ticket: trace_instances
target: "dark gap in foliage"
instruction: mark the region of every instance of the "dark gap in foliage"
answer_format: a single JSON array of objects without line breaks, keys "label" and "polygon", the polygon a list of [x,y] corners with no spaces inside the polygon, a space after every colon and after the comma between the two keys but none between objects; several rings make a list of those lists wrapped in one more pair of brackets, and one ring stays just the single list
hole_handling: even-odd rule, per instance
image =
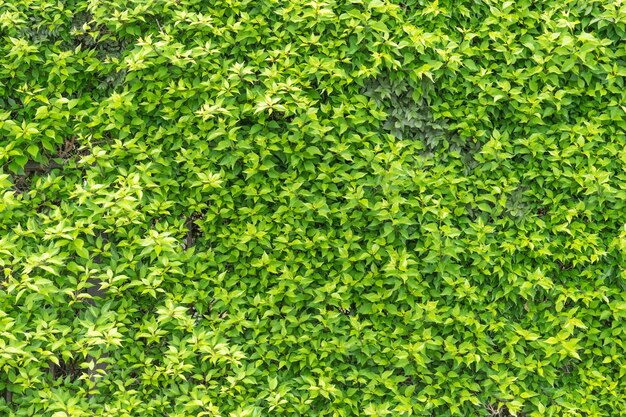
[{"label": "dark gap in foliage", "polygon": [[274,111],[268,116],[267,120],[272,121],[274,121],[280,123],[290,123],[294,120],[295,116],[294,114],[286,115],[283,113],[278,111]]},{"label": "dark gap in foliage", "polygon": [[561,368],[561,372],[562,371],[564,375],[571,375],[574,370],[575,365],[570,361],[569,360],[565,362]]},{"label": "dark gap in foliage", "polygon": [[564,262],[560,260],[558,260],[556,261],[559,267],[562,271],[568,271],[572,269],[573,269],[573,264],[570,262]]},{"label": "dark gap in foliage", "polygon": [[485,407],[489,413],[489,417],[523,417],[527,416],[523,413],[511,414],[507,407],[503,406],[499,406],[491,404],[487,404]]},{"label": "dark gap in foliage", "polygon": [[12,404],[13,394],[9,387],[7,387],[4,391],[4,398],[7,404]]},{"label": "dark gap in foliage", "polygon": [[4,267],[0,269],[0,287],[1,289],[5,285],[8,280],[8,279],[12,272],[11,269],[5,266]]},{"label": "dark gap in foliage", "polygon": [[550,208],[537,201],[530,205],[531,202],[524,198],[524,192],[530,189],[526,186],[520,186],[507,196],[505,214],[518,221],[523,222],[528,220],[529,216],[542,218],[550,215],[551,211]]},{"label": "dark gap in foliage", "polygon": [[132,43],[128,40],[117,39],[114,33],[105,25],[96,22],[93,15],[87,11],[78,11],[72,16],[69,30],[61,24],[52,29],[38,25],[22,31],[21,36],[26,39],[35,44],[57,44],[61,50],[74,50],[80,46],[82,50],[93,50],[98,53],[98,57],[102,59],[116,57],[121,57],[123,52]]},{"label": "dark gap in foliage", "polygon": [[[106,297],[107,292],[102,287],[102,281],[96,276],[90,276],[87,281],[88,285],[85,292],[90,296],[86,300],[85,308],[90,308],[96,306],[97,300],[100,300]],[[88,355],[86,359],[89,362],[93,362],[95,366],[88,370],[89,379],[94,383],[99,372],[100,371],[106,371],[107,365],[105,361],[99,360],[108,358],[108,354],[104,353],[98,358]],[[103,232],[99,234],[104,246],[108,242],[109,238],[108,233]],[[92,259],[95,264],[100,264],[102,260],[99,254]],[[90,398],[91,394],[88,395]]]},{"label": "dark gap in foliage", "polygon": [[449,148],[452,150],[456,150],[460,153],[462,161],[464,165],[464,174],[468,175],[477,167],[479,163],[475,160],[474,156],[481,150],[482,144],[478,142],[466,141],[459,145],[454,144]]},{"label": "dark gap in foliage", "polygon": [[64,379],[68,378],[70,382],[74,382],[79,378],[82,373],[80,366],[80,364],[77,360],[73,359],[63,360],[65,359],[58,359],[59,364],[58,365],[49,360],[49,365],[50,373],[53,379]]},{"label": "dark gap in foliage", "polygon": [[514,218],[519,219],[523,218],[529,213],[530,209],[523,199],[523,193],[529,188],[522,186],[520,186],[507,197],[506,204],[506,208],[508,215]]},{"label": "dark gap in foliage", "polygon": [[187,231],[183,245],[183,249],[187,250],[192,247],[195,243],[198,237],[201,236],[202,232],[200,225],[196,222],[203,220],[206,214],[206,210],[199,212],[194,212],[186,219],[185,224]]},{"label": "dark gap in foliage", "polygon": [[25,193],[31,190],[31,185],[36,175],[47,175],[54,169],[59,169],[64,166],[53,161],[52,161],[47,164],[43,164],[32,161],[29,161],[24,165],[22,173],[12,174],[10,176],[14,191],[19,194]]},{"label": "dark gap in foliage", "polygon": [[114,90],[118,87],[122,85],[125,79],[127,72],[127,70],[115,71],[108,74],[95,86],[99,90]]},{"label": "dark gap in foliage", "polygon": [[425,153],[431,155],[443,151],[458,151],[465,165],[467,174],[478,165],[473,156],[480,150],[481,146],[479,142],[464,140],[457,134],[451,130],[450,123],[445,119],[435,120],[429,105],[429,95],[438,94],[436,84],[424,77],[420,86],[411,86],[408,77],[392,76],[385,74],[366,81],[361,93],[370,98],[387,113],[387,118],[382,126],[384,130],[398,139],[420,141],[424,146]]},{"label": "dark gap in foliage", "polygon": [[188,308],[187,313],[193,318],[196,325],[198,325],[202,322],[203,315],[201,311],[198,307],[201,305],[197,304],[192,304],[188,306]]},{"label": "dark gap in foliage", "polygon": [[350,308],[344,308],[340,306],[330,305],[329,304],[327,308],[331,310],[338,311],[344,315],[347,316],[351,316],[355,315],[357,311],[357,307],[355,302],[352,302],[349,307]]},{"label": "dark gap in foliage", "polygon": [[426,79],[422,82],[421,91],[410,86],[408,81],[402,78],[392,77],[385,74],[378,77],[368,80],[362,90],[362,94],[371,99],[388,114],[387,119],[383,125],[383,129],[399,139],[422,141],[428,151],[434,151],[440,144],[445,134],[446,123],[438,123],[434,121],[429,107],[425,99],[427,92],[430,87],[429,83]]},{"label": "dark gap in foliage", "polygon": [[45,176],[50,174],[53,170],[57,170],[61,171],[67,167],[73,165],[75,158],[85,156],[89,154],[89,150],[85,147],[79,148],[75,136],[65,140],[62,146],[60,146],[55,154],[45,153],[37,160],[29,159],[22,167],[16,166],[12,163],[6,163],[3,168],[6,171],[11,172],[10,177],[13,186],[13,190],[20,194],[30,191],[33,181],[38,176]]}]

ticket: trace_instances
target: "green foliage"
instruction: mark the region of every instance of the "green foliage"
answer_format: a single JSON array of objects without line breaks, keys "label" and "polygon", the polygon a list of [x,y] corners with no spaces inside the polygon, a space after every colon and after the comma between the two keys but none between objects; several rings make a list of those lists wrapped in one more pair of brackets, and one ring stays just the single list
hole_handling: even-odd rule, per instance
[{"label": "green foliage", "polygon": [[626,414],[625,320],[626,316],[626,89],[626,7],[621,1],[377,0],[129,0],[7,0],[0,7],[0,415],[61,417],[306,416],[613,416]]}]

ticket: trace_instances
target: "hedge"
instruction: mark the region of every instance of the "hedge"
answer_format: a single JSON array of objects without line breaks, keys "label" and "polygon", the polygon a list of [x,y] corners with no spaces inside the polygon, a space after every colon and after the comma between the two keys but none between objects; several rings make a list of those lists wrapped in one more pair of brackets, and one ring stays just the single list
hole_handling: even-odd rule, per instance
[{"label": "hedge", "polygon": [[210,0],[6,0],[0,4],[0,413],[7,417],[369,416],[626,416],[626,122],[626,4],[619,0]]}]

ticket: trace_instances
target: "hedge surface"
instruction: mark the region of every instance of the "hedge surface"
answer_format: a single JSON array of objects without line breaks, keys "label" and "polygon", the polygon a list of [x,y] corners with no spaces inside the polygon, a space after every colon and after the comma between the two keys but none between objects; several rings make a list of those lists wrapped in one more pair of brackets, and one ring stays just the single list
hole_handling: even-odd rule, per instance
[{"label": "hedge surface", "polygon": [[82,417],[293,416],[626,416],[626,261],[626,92],[626,5],[619,0],[403,0],[129,0],[5,0],[0,6],[0,416]]}]

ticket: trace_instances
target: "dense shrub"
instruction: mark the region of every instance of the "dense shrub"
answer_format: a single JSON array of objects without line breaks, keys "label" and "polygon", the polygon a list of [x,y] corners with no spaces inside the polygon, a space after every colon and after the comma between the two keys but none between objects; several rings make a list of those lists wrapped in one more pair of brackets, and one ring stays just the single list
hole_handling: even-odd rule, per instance
[{"label": "dense shrub", "polygon": [[626,218],[625,54],[626,3],[603,0],[406,0],[257,0],[5,0],[0,6],[0,416],[363,416],[625,416]]}]

